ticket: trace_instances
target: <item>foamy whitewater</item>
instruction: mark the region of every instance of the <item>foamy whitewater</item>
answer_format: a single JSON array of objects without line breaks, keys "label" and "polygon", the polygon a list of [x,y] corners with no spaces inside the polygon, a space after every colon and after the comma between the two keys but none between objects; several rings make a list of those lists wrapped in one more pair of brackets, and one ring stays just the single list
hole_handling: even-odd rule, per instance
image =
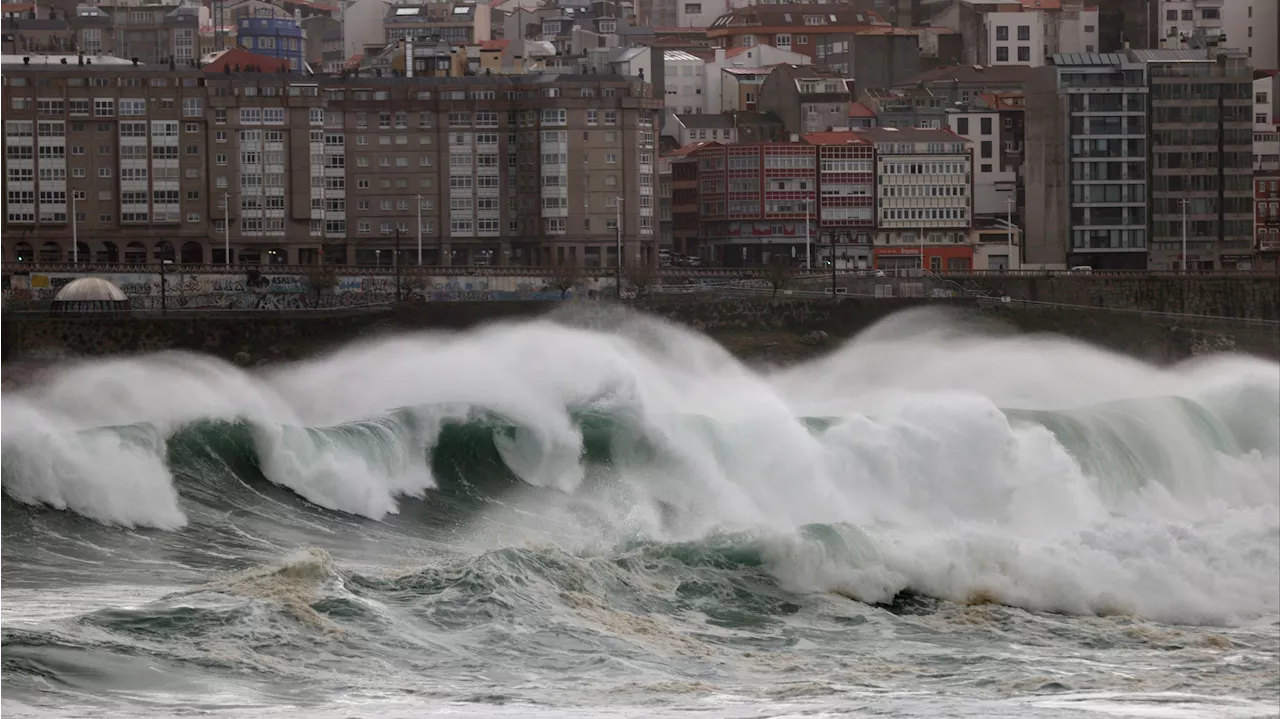
[{"label": "foamy whitewater", "polygon": [[766,372],[744,366],[707,338],[644,316],[595,312],[449,334],[416,334],[362,343],[313,361],[248,372],[208,357],[176,353],[83,362],[3,399],[3,712],[8,716],[418,717],[445,714],[480,717],[1039,716],[1280,717],[1280,364],[1231,354],[1162,369],[1062,339],[997,334],[960,316],[926,311],[896,315],[819,360]]}]

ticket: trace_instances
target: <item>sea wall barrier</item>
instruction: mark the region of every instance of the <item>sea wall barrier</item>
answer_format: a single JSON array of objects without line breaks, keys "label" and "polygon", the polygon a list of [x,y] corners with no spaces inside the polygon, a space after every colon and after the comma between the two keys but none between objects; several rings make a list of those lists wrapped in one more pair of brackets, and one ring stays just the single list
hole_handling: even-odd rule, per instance
[{"label": "sea wall barrier", "polygon": [[[943,322],[980,322],[989,329],[1029,333],[1051,333],[1082,340],[1146,360],[1167,363],[1210,352],[1245,352],[1280,361],[1280,323],[1258,320],[1186,316],[974,298],[843,298],[836,302],[824,297],[777,299],[756,295],[734,297],[650,295],[630,304],[635,308],[698,329],[719,340],[733,339],[734,350],[751,357],[782,336],[796,337],[820,329],[836,341],[848,338],[895,312],[924,307],[952,312],[939,318]],[[202,351],[244,363],[303,357],[346,342],[365,340],[384,334],[423,329],[464,329],[490,322],[535,317],[560,308],[574,308],[589,321],[594,313],[604,326],[617,326],[614,303],[584,301],[563,303],[494,300],[471,302],[409,302],[379,307],[302,312],[222,312],[178,311],[168,314],[148,313],[114,318],[52,317],[39,313],[13,313],[4,317],[2,351],[5,360],[49,362],[72,357],[110,355],[174,349]]]},{"label": "sea wall barrier", "polygon": [[[172,265],[162,274],[158,266],[41,264],[4,264],[3,287],[6,310],[40,309],[53,299],[59,289],[80,276],[103,277],[120,287],[138,310],[284,310],[364,306],[394,302],[555,301],[570,299],[607,299],[617,295],[615,276],[609,268],[582,269],[509,267],[479,268],[451,271],[447,268],[337,267],[271,266],[240,268],[216,265]],[[896,277],[862,272],[837,273],[838,292],[869,297],[1008,298],[1066,305],[1198,315],[1280,320],[1280,275],[1244,273],[1189,274],[1134,272],[1097,272],[1090,274],[1030,272],[988,272],[936,274],[907,271]],[[642,272],[623,272],[624,298],[636,291],[692,294],[739,288],[828,293],[832,277],[817,271],[779,276],[752,270],[666,268]]]}]

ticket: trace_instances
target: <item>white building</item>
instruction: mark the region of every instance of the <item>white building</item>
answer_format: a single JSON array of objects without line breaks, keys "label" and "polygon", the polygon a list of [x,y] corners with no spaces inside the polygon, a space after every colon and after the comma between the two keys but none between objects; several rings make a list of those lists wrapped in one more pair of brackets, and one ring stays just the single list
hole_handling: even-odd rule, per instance
[{"label": "white building", "polygon": [[1273,172],[1280,171],[1280,119],[1274,115],[1275,94],[1280,88],[1276,71],[1256,72],[1257,77],[1253,84],[1254,99],[1253,158],[1253,170],[1258,171]]},{"label": "white building", "polygon": [[1060,7],[1042,7],[1033,0],[1008,4],[1021,9],[986,12],[983,17],[986,37],[987,57],[979,62],[989,65],[1024,65],[1034,67],[1044,66],[1047,57],[1061,53],[1094,53],[1098,45],[1098,26],[1099,14],[1097,8],[1086,8],[1078,1],[1065,0]]},{"label": "white building", "polygon": [[1280,0],[1224,0],[1221,12],[1225,46],[1247,51],[1252,67],[1260,69],[1280,69],[1280,54],[1278,50],[1280,27]]},{"label": "white building", "polygon": [[[1012,198],[1016,200],[1016,172],[1012,169],[1003,169],[1001,165],[1005,140],[1003,124],[998,111],[989,109],[970,108],[962,110],[947,111],[947,123],[951,131],[970,140],[974,151],[973,190],[972,207],[975,215],[1004,217],[1012,206],[1007,201]],[[1011,132],[1008,140],[1013,140]]]},{"label": "white building", "polygon": [[741,88],[740,84],[759,86],[768,72],[729,72],[735,70],[762,70],[780,64],[805,65],[813,63],[808,56],[768,45],[758,45],[750,47],[717,48],[713,59],[707,62],[704,71],[706,100],[703,106],[703,113],[717,113],[734,110],[754,110],[754,103],[758,98],[758,94],[752,98],[746,97],[753,92],[750,88]]},{"label": "white building", "polygon": [[[933,258],[942,264],[951,254],[963,256],[966,267],[972,260],[969,232],[972,225],[971,142],[946,130],[883,128],[873,128],[857,133],[875,144],[877,185],[876,228],[874,239],[877,267],[891,269],[908,269],[921,267],[921,249],[930,262],[925,265],[933,268]],[[964,251],[952,253],[941,248],[958,248],[964,245]],[[948,264],[933,269],[949,269]]]},{"label": "white building", "polygon": [[665,109],[668,116],[676,114],[700,114],[707,110],[705,64],[702,59],[687,52],[668,50],[662,53],[664,67],[665,97]]}]

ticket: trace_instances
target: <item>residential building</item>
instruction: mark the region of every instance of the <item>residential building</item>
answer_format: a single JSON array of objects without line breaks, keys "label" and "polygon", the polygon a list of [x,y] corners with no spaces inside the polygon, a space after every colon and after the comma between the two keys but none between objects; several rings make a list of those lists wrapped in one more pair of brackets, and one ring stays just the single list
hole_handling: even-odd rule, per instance
[{"label": "residential building", "polygon": [[[1146,64],[1150,89],[1151,227],[1149,269],[1175,269],[1185,260],[1190,268],[1203,270],[1244,268],[1250,266],[1253,247],[1253,184],[1252,177],[1254,114],[1253,74],[1244,52],[1210,48],[1206,50],[1135,50],[1128,54]],[[1188,238],[1186,259],[1182,255],[1184,229]]]},{"label": "residential building", "polygon": [[875,145],[876,209],[874,244],[875,267],[883,269],[928,269],[932,271],[956,271],[972,269],[973,249],[969,236],[973,221],[972,202],[972,142],[948,130],[883,128],[874,128],[856,133]]},{"label": "residential building", "polygon": [[729,267],[758,266],[782,260],[798,268],[813,263],[814,223],[817,195],[816,147],[807,142],[724,144],[710,143],[693,151],[698,163],[699,239],[700,252],[716,264]]},{"label": "residential building", "polygon": [[1159,49],[1190,49],[1221,45],[1226,38],[1223,26],[1222,10],[1226,0],[1160,0],[1156,11],[1159,17],[1160,39]]},{"label": "residential building", "polygon": [[1280,68],[1280,3],[1263,0],[1223,0],[1221,10],[1224,34],[1222,46],[1240,49],[1247,53],[1254,68]]},{"label": "residential building", "polygon": [[903,28],[889,27],[875,27],[844,34],[826,34],[813,36],[815,64],[854,81],[857,88],[888,88],[918,74],[924,69],[926,60],[921,53],[919,37],[915,33]]},{"label": "residential building", "polygon": [[817,147],[819,199],[815,225],[817,248],[814,256],[825,264],[833,262],[841,270],[873,267],[872,240],[875,223],[875,199],[874,148],[871,141],[859,133],[841,131],[805,134],[802,140]]},{"label": "residential building", "polygon": [[947,103],[962,102],[968,104],[978,95],[986,93],[1023,93],[1027,80],[1032,76],[1033,68],[1021,65],[990,66],[976,65],[947,66],[925,71],[895,85],[895,89],[925,88],[931,91],[934,95],[946,98]]},{"label": "residential building", "polygon": [[674,138],[680,147],[701,141],[713,141],[728,144],[737,143],[736,114],[726,113],[711,115],[674,115],[669,118],[663,134]]},{"label": "residential building", "polygon": [[828,70],[821,70],[810,65],[802,66],[778,65],[762,85],[760,101],[756,105],[761,111],[772,112],[781,117],[788,131],[795,134],[831,131],[846,126],[849,108],[855,98],[846,80]]},{"label": "residential building", "polygon": [[945,127],[945,111],[949,103],[946,95],[937,93],[926,87],[880,89],[879,88],[863,89],[859,95],[859,102],[869,109],[876,119],[876,125],[880,127],[938,129]]},{"label": "residential building", "polygon": [[683,51],[666,50],[662,52],[665,87],[665,105],[670,116],[677,113],[690,114],[707,112],[706,81],[704,70],[706,64],[703,59]]},{"label": "residential building", "polygon": [[85,44],[80,47],[86,52],[99,52],[129,59],[137,58],[143,64],[167,62],[171,59],[179,64],[189,64],[198,57],[198,37],[200,26],[200,8],[176,4],[142,5],[123,0],[98,3],[95,8],[77,7],[74,26],[85,26],[80,32]]},{"label": "residential building", "polygon": [[486,6],[472,2],[429,2],[421,4],[401,4],[388,6],[383,21],[384,33],[383,40],[388,43],[404,40],[433,40],[453,45],[477,43],[491,39],[490,14]]},{"label": "residential building", "polygon": [[1272,70],[1256,70],[1254,74],[1253,91],[1254,97],[1253,120],[1253,169],[1257,172],[1269,172],[1280,171],[1280,120],[1275,111],[1280,104],[1280,71]]},{"label": "residential building", "polygon": [[1254,174],[1255,235],[1257,255],[1254,269],[1276,270],[1280,269],[1280,171],[1270,171],[1265,173]]},{"label": "residential building", "polygon": [[6,132],[4,256],[50,260],[145,261],[224,262],[227,243],[236,263],[389,263],[397,242],[407,262],[421,216],[424,259],[433,264],[614,264],[619,203],[622,208],[623,263],[656,262],[655,161],[659,99],[637,78],[606,75],[526,75],[434,78],[307,77],[273,72],[227,74],[163,65],[111,65],[108,58],[78,67],[74,55],[68,63],[20,64],[6,57],[3,72]]},{"label": "residential building", "polygon": [[72,51],[75,46],[75,34],[69,22],[65,19],[57,16],[57,9],[52,9],[47,17],[37,17],[34,8],[29,11],[4,18],[0,23],[3,40],[0,44],[0,49],[4,54],[45,53],[63,53]]},{"label": "residential building", "polygon": [[816,61],[815,38],[821,35],[846,35],[865,29],[891,26],[876,12],[860,10],[851,5],[837,4],[764,4],[735,9],[719,17],[706,28],[706,37],[713,47],[724,48],[750,47],[767,45],[804,54]]},{"label": "residential building", "polygon": [[680,148],[666,155],[671,167],[672,250],[678,254],[698,256],[710,261],[710,254],[703,255],[700,245],[698,163],[696,151],[709,143],[694,143]]},{"label": "residential building", "polygon": [[1148,84],[1145,64],[1124,54],[1055,55],[1048,66],[1038,70],[1026,93],[1026,159],[1023,169],[1026,197],[1024,262],[1039,267],[1090,266],[1099,269],[1146,269],[1148,252],[1147,153]]},{"label": "residential building", "polygon": [[[260,14],[237,18],[237,39],[241,47],[257,54],[275,58],[288,64],[289,69],[296,72],[305,68],[304,55],[304,33],[295,20],[291,17],[269,16],[270,11],[262,10]],[[277,62],[272,66],[277,66],[281,63]]]},{"label": "residential building", "polygon": [[947,127],[953,132],[970,140],[974,149],[973,170],[973,191],[972,206],[974,215],[982,217],[998,216],[1004,219],[1016,214],[1017,188],[1017,174],[1014,168],[1007,165],[1004,161],[1003,149],[1006,142],[1012,141],[1012,133],[1006,131],[1001,121],[1000,112],[990,108],[971,106],[949,109],[946,114]]},{"label": "residential building", "polygon": [[1090,53],[1099,52],[1101,18],[1098,7],[1085,5],[1084,0],[964,0],[956,5],[960,12],[944,23],[960,31],[965,39],[965,64],[989,66],[1016,65],[1039,67],[1052,55]]},{"label": "residential building", "polygon": [[849,113],[849,130],[855,130],[864,129],[878,126],[878,122],[876,114],[870,107],[860,102],[855,102],[850,104]]},{"label": "residential building", "polygon": [[765,45],[729,49],[716,48],[712,59],[707,61],[704,71],[706,82],[705,102],[703,112],[715,113],[733,110],[755,110],[761,86],[774,67],[781,64],[796,65],[812,64],[812,60],[806,55]]}]

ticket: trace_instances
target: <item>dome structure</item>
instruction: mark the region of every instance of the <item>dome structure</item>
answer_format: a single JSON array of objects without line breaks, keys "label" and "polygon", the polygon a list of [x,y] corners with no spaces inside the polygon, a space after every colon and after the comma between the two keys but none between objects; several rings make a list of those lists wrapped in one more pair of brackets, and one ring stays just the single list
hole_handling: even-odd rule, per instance
[{"label": "dome structure", "polygon": [[52,313],[56,315],[86,313],[107,313],[116,314],[129,311],[130,301],[127,295],[118,287],[106,279],[95,277],[83,277],[74,280],[59,290],[52,304]]}]

